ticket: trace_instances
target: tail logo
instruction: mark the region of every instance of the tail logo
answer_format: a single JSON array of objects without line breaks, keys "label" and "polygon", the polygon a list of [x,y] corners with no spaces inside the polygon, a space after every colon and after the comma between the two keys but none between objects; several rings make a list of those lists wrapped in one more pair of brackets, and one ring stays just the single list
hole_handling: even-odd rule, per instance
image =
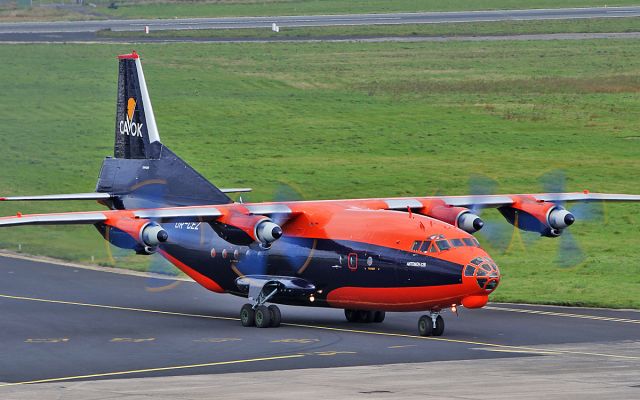
[{"label": "tail logo", "polygon": [[126,121],[119,121],[119,130],[121,135],[127,135],[137,137],[142,137],[142,131],[143,123],[137,123],[133,121],[133,119],[137,103],[135,99],[132,97],[127,100],[127,108]]}]

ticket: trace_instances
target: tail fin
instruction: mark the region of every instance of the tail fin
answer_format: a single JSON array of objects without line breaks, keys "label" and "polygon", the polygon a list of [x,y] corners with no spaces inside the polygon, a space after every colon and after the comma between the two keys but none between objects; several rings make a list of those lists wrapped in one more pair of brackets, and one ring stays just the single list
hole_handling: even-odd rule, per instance
[{"label": "tail fin", "polygon": [[141,64],[138,54],[134,51],[130,54],[118,56],[119,62],[119,70],[114,153],[115,158],[137,159],[150,158],[158,158],[157,150],[160,139]]},{"label": "tail fin", "polygon": [[119,72],[115,135],[114,158],[109,157],[104,160],[95,192],[109,193],[115,196],[106,204],[113,208],[122,209],[231,203],[231,199],[161,143],[140,60],[138,53],[133,53],[119,56]]}]

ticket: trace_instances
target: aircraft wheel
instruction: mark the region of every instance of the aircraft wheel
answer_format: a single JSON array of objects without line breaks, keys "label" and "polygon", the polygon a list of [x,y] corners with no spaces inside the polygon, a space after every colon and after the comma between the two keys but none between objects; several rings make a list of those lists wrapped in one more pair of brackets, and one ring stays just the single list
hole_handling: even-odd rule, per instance
[{"label": "aircraft wheel", "polygon": [[375,312],[373,311],[359,310],[358,312],[357,310],[358,316],[358,321],[361,322],[365,323],[369,323],[374,321]]},{"label": "aircraft wheel", "polygon": [[444,320],[439,314],[436,320],[436,325],[432,332],[433,336],[440,336],[443,334],[445,326],[444,321]]},{"label": "aircraft wheel", "polygon": [[279,327],[281,323],[281,312],[279,308],[275,305],[271,305],[267,307],[269,311],[271,319],[270,324],[271,327]]},{"label": "aircraft wheel", "polygon": [[348,322],[357,322],[358,320],[358,311],[350,309],[346,309],[344,310],[345,316]]},{"label": "aircraft wheel", "polygon": [[380,323],[384,321],[386,313],[383,311],[376,311],[374,317],[373,322],[378,323]]},{"label": "aircraft wheel", "polygon": [[270,326],[271,320],[271,314],[269,310],[266,306],[263,305],[258,307],[255,311],[255,323],[256,327],[261,328],[266,328]]},{"label": "aircraft wheel", "polygon": [[431,336],[432,334],[433,329],[432,327],[433,325],[431,317],[428,315],[425,315],[421,316],[418,322],[418,327],[420,336]]},{"label": "aircraft wheel", "polygon": [[241,322],[244,327],[253,326],[255,322],[255,312],[250,304],[247,303],[242,306],[240,314],[240,318]]}]

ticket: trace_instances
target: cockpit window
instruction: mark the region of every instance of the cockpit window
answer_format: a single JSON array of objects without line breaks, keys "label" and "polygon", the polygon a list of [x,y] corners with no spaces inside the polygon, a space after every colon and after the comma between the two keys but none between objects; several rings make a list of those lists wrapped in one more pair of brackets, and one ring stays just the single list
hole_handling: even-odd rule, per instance
[{"label": "cockpit window", "polygon": [[451,247],[450,243],[446,240],[440,240],[436,241],[438,248],[442,251],[450,249]]},{"label": "cockpit window", "polygon": [[479,257],[476,258],[471,261],[472,264],[479,265],[483,262],[483,259]]},{"label": "cockpit window", "polygon": [[464,246],[464,242],[460,239],[451,239],[451,243],[453,246],[454,247],[462,247]]},{"label": "cockpit window", "polygon": [[412,248],[413,251],[418,251],[422,243],[421,241],[414,241]]},{"label": "cockpit window", "polygon": [[431,241],[429,240],[423,242],[421,248],[420,246],[420,251],[426,253],[429,248]]},{"label": "cockpit window", "polygon": [[471,265],[467,265],[465,268],[464,273],[465,276],[469,276],[470,277],[474,276],[475,269],[476,268]]},{"label": "cockpit window", "polygon": [[477,270],[477,276],[488,276],[489,274],[488,272],[481,268]]},{"label": "cockpit window", "polygon": [[473,242],[476,247],[480,247],[480,245],[478,241],[476,240],[478,239],[472,238],[472,240]]},{"label": "cockpit window", "polygon": [[463,240],[466,246],[473,247],[474,245],[473,241],[469,238],[464,238],[461,240]]}]

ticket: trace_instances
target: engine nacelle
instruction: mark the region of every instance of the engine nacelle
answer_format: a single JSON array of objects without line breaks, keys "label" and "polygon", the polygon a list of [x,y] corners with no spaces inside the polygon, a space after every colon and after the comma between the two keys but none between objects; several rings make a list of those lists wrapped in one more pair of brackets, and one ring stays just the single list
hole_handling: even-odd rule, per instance
[{"label": "engine nacelle", "polygon": [[264,244],[270,244],[282,237],[283,233],[282,228],[278,225],[269,220],[264,220],[256,226],[255,235],[258,240],[259,241]]},{"label": "engine nacelle", "polygon": [[151,247],[155,247],[162,243],[166,242],[168,239],[168,233],[158,224],[153,222],[147,223],[149,224],[144,225],[140,232],[140,241],[146,245]]},{"label": "engine nacelle", "polygon": [[221,218],[215,222],[211,223],[212,227],[220,237],[232,244],[241,245],[248,245],[255,242],[258,242],[267,247],[282,236],[283,232],[281,227],[273,222],[268,218],[263,216],[239,213],[234,213]]},{"label": "engine nacelle", "polygon": [[575,222],[575,217],[570,212],[559,206],[551,202],[539,201],[532,197],[528,196],[521,196],[516,199],[513,205],[499,208],[499,210],[506,219],[510,223],[518,228],[526,231],[537,232],[543,236],[554,237],[561,235],[562,231],[571,225]]},{"label": "engine nacelle", "polygon": [[435,202],[435,201],[419,211],[420,213],[457,227],[469,233],[473,233],[481,229],[484,224],[483,220],[478,216],[474,214],[467,208],[450,206],[441,201]]}]

